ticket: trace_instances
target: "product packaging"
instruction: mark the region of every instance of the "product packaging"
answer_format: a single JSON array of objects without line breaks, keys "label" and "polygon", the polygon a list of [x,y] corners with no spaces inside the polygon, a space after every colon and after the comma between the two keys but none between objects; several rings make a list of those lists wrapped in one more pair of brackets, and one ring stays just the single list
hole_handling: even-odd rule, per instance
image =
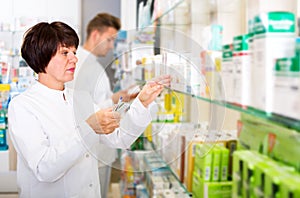
[{"label": "product packaging", "polygon": [[219,147],[221,151],[221,157],[220,174],[220,181],[227,181],[228,179],[228,174],[229,168],[228,170],[229,162],[229,150],[227,148],[219,146],[221,147]]},{"label": "product packaging", "polygon": [[211,177],[211,181],[219,181],[220,174],[221,160],[221,149],[218,148],[218,146],[215,146],[212,150],[213,155],[212,160],[212,164],[211,168],[212,170]]},{"label": "product packaging", "polygon": [[274,99],[274,82],[273,71],[275,66],[275,62],[277,58],[291,57],[295,57],[295,17],[293,13],[285,12],[270,12],[268,13],[262,13],[256,16],[254,20],[254,64],[251,83],[252,85],[251,102],[251,106],[255,107],[270,113],[273,111]]},{"label": "product packaging", "polygon": [[[274,68],[273,74],[274,82],[274,103],[273,112],[282,115],[292,118],[296,119],[300,119],[300,105],[299,101],[300,79],[300,64],[299,60],[297,56],[300,56],[300,52],[298,52],[296,57],[286,58],[281,58],[276,60],[276,64]],[[299,44],[300,46],[300,39]]]},{"label": "product packaging", "polygon": [[223,84],[224,89],[225,100],[228,102],[232,102],[234,97],[233,93],[234,87],[234,73],[233,54],[233,44],[223,45],[222,62],[222,67],[221,76]]},{"label": "product packaging", "polygon": [[234,102],[238,104],[248,106],[250,103],[250,94],[251,88],[250,90],[251,82],[251,64],[250,59],[251,59],[249,47],[249,34],[245,34],[238,36],[234,37],[233,46],[234,50],[233,53],[234,75],[233,92],[234,98]]}]

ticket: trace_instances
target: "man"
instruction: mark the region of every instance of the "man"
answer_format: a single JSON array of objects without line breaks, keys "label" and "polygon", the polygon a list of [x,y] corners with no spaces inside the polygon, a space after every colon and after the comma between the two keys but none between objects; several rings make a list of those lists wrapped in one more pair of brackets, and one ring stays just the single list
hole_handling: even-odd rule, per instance
[{"label": "man", "polygon": [[[81,48],[80,45],[77,51],[78,62],[73,82],[66,85],[79,89],[89,90],[95,103],[102,107],[109,107],[118,102],[121,96],[123,101],[128,101],[134,98],[137,95],[128,95],[126,89],[113,94],[110,87],[109,79],[104,69],[97,59],[97,58],[106,56],[108,52],[114,48],[114,43],[117,33],[121,26],[119,19],[107,13],[99,13],[89,22],[86,30],[87,34],[86,39]],[[109,187],[111,171],[111,166],[116,157],[116,150],[103,145],[103,148],[99,149],[105,156],[102,154],[99,160],[99,173],[102,198],[106,198]]]}]

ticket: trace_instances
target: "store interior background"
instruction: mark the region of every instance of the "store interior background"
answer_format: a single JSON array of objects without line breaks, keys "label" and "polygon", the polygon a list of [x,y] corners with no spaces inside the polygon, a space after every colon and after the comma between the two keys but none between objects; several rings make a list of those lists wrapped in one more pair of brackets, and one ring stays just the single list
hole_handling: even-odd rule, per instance
[{"label": "store interior background", "polygon": [[[86,32],[85,28],[90,20],[98,13],[103,12],[108,12],[120,18],[120,0],[110,0],[109,2],[104,0],[53,0],[0,0],[0,18],[2,29],[5,32],[1,34],[0,40],[4,41],[7,48],[15,48],[20,49],[21,41],[26,28],[22,28],[22,22],[32,25],[39,21],[50,21],[48,22],[59,20],[65,22],[73,27],[79,35],[81,40],[86,36]],[[16,170],[16,157],[11,153],[15,153],[10,145],[10,155],[8,160],[7,155],[2,153],[0,156],[0,197],[2,198],[17,197],[16,175],[14,170]],[[9,27],[5,24],[14,24],[19,22],[19,32],[10,33],[4,29]],[[99,60],[102,64],[106,64],[112,58],[113,54],[111,51],[105,58],[100,58]],[[6,169],[6,165],[9,160],[9,171],[4,171],[1,169]],[[114,70],[110,70],[110,75],[113,75]]]},{"label": "store interior background", "polygon": [[[107,12],[121,18],[122,28],[126,30],[134,30],[137,26],[137,15],[136,10],[139,0],[41,0],[0,0],[0,22],[6,22],[12,24],[18,23],[23,32],[22,25],[22,19],[27,23],[31,21],[33,24],[38,21],[52,21],[61,20],[71,25],[78,33],[81,39],[85,38],[85,28],[89,20],[99,12]],[[223,33],[223,44],[232,42],[232,37],[246,32],[247,27],[246,23],[247,17],[252,16],[259,12],[266,12],[278,9],[289,11],[295,13],[299,18],[300,8],[300,3],[295,0],[272,0],[272,2],[265,0],[210,0],[214,4],[218,4],[220,13],[218,16],[214,16],[213,12],[209,13],[206,8],[209,4],[209,0],[191,0],[190,24],[188,28],[181,25],[175,26],[165,23],[164,27],[177,31],[188,32],[187,34],[202,46],[203,38],[202,30],[199,26],[203,27],[209,24],[209,20],[206,16],[216,17],[218,22],[222,24],[227,29]],[[16,192],[16,156],[11,154],[9,155],[3,155],[0,151],[0,198],[10,198],[17,197]],[[209,103],[198,100],[194,98],[189,98],[188,107],[189,114],[186,119],[190,121],[203,120],[209,120],[211,115]],[[230,109],[226,109],[223,125],[224,129],[236,129],[236,121],[240,118],[241,112]],[[17,32],[12,34],[8,33],[1,33],[0,40],[7,41],[8,48],[18,48],[21,44],[21,38],[22,34]],[[111,60],[113,55],[112,51],[104,58],[98,59],[103,65],[107,65]],[[9,171],[1,171],[1,165],[3,162],[9,165]],[[119,174],[118,170],[113,173],[113,182],[117,182]],[[111,83],[114,83],[113,75],[115,70],[107,70],[111,79]],[[224,111],[222,106],[221,110],[213,109],[217,111]],[[9,153],[14,153],[11,147]],[[233,22],[238,18],[238,23]],[[162,35],[162,38],[167,35]],[[218,106],[213,108],[219,108]]]}]

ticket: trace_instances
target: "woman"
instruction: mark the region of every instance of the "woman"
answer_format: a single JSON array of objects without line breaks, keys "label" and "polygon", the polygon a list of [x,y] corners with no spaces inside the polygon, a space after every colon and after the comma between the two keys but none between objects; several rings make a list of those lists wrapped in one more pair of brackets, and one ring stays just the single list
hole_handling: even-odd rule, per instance
[{"label": "woman", "polygon": [[87,117],[82,125],[74,115],[73,92],[64,87],[64,83],[72,80],[77,63],[76,52],[79,42],[76,32],[69,26],[61,22],[46,23],[42,22],[34,26],[26,32],[21,50],[22,56],[27,63],[38,75],[38,81],[26,91],[13,99],[9,105],[8,114],[10,134],[18,155],[17,175],[20,197],[100,197],[97,160],[89,154],[89,150],[97,144],[102,143],[112,146],[126,148],[137,138],[151,120],[149,105],[163,89],[163,85],[169,85],[170,77],[163,77],[160,82],[150,83],[145,86],[131,105],[124,119],[130,120],[123,129],[130,130],[130,135],[119,127],[120,115],[112,110],[112,108],[100,110]]}]

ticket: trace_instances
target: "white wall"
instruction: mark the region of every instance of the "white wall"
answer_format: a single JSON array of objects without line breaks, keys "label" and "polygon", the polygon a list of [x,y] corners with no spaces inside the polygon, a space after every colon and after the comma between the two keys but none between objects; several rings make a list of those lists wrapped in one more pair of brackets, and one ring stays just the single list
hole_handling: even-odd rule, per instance
[{"label": "white wall", "polygon": [[108,0],[110,1],[104,0],[82,0],[82,10],[81,8],[82,14],[82,39],[84,39],[86,35],[86,27],[89,21],[97,14],[102,12],[106,12],[113,15],[117,17],[120,17],[120,8],[121,0]]},{"label": "white wall", "polygon": [[55,20],[59,20],[67,23],[75,29],[80,31],[81,17],[81,0],[21,0],[0,0],[0,22],[5,23],[9,23],[13,24],[15,21],[15,19],[27,19],[27,20],[31,19],[33,23],[40,21],[48,21],[50,22]]}]

